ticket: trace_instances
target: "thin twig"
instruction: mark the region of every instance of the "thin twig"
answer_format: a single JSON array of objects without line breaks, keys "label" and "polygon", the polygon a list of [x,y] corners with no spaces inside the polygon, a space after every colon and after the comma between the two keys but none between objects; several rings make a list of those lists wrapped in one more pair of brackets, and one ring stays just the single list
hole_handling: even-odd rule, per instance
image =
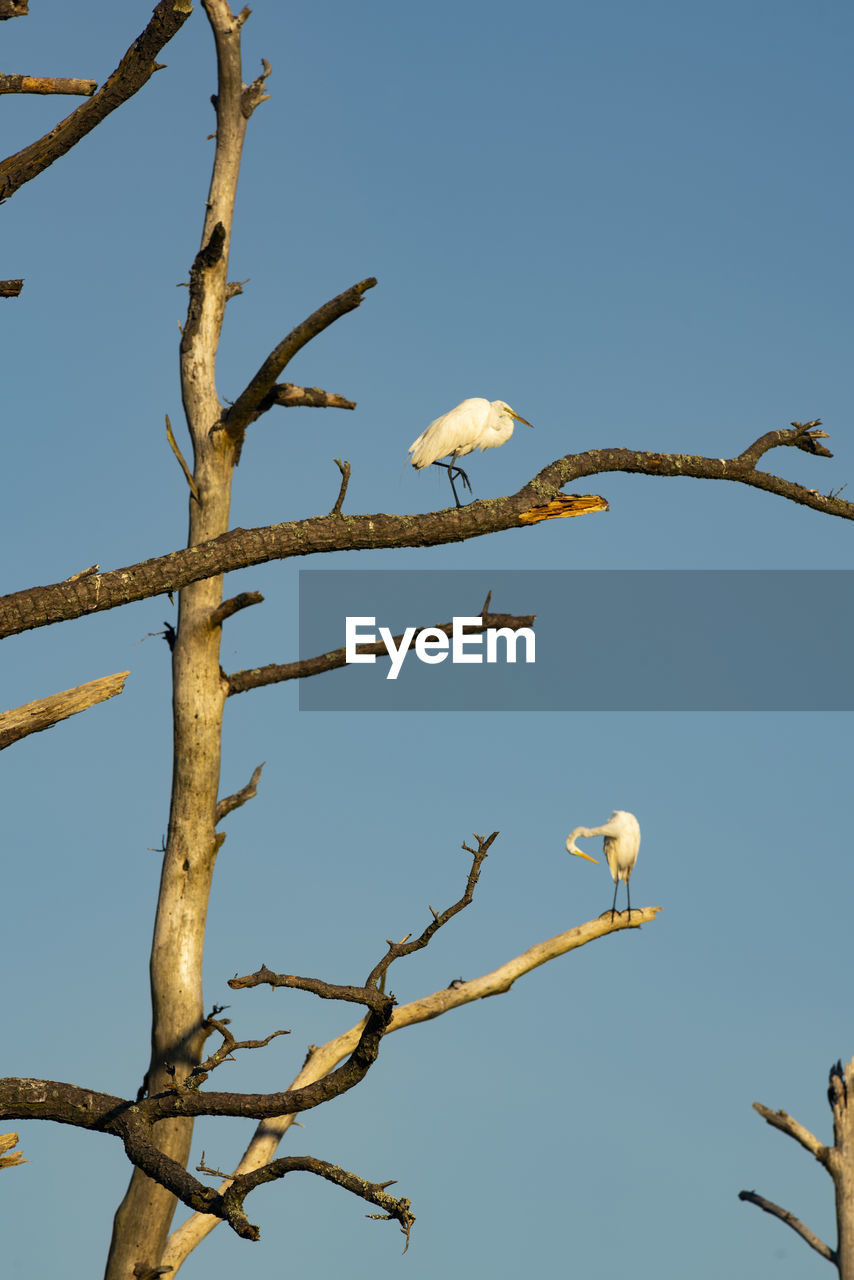
[{"label": "thin twig", "polygon": [[351,468],[349,461],[343,461],[337,458],[334,460],[340,471],[342,478],[339,493],[336,501],[329,514],[334,515],[340,514],[350,478]]},{"label": "thin twig", "polygon": [[198,1064],[181,1083],[180,1088],[194,1090],[207,1079],[208,1075],[225,1061],[233,1059],[233,1054],[241,1050],[265,1047],[275,1038],[292,1033],[288,1030],[276,1030],[263,1039],[254,1039],[238,1041],[228,1029],[228,1020],[221,1020],[209,1015],[205,1020],[205,1027],[216,1031],[221,1035],[223,1042],[219,1049]]},{"label": "thin twig", "polygon": [[245,803],[256,795],[258,783],[265,763],[261,763],[254,770],[250,780],[241,790],[217,802],[215,814],[215,826],[228,814]]},{"label": "thin twig", "polygon": [[99,572],[100,565],[96,563],[86,568],[71,575],[64,580],[70,583],[76,582],[93,575]]},{"label": "thin twig", "polygon": [[224,601],[211,613],[210,626],[217,626],[237,612],[254,605],[264,602],[264,596],[258,591],[240,593]]},{"label": "thin twig", "polygon": [[198,503],[200,501],[198,489],[191,471],[176,441],[171,425],[170,419],[167,413],[165,419],[167,438],[171,448],[177,459],[182,469],[193,496]]}]

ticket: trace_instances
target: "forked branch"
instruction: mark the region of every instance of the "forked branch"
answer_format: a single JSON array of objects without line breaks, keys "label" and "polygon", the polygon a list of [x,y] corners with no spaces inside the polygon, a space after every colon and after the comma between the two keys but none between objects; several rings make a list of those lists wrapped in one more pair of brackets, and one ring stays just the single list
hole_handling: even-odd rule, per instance
[{"label": "forked branch", "polygon": [[0,199],[7,199],[25,183],[35,177],[68,151],[113,111],[140,90],[159,67],[156,56],[181,27],[192,11],[191,0],[159,0],[146,28],[130,47],[115,70],[96,93],[47,134],[14,155],[0,162]]},{"label": "forked branch", "polygon": [[222,1043],[219,1048],[198,1064],[180,1084],[180,1088],[198,1089],[212,1071],[226,1061],[234,1060],[234,1054],[240,1050],[266,1047],[273,1039],[283,1035],[291,1034],[289,1030],[276,1030],[263,1039],[253,1039],[238,1041],[229,1030],[229,1020],[209,1015],[205,1021],[205,1028],[219,1033],[222,1038]]},{"label": "forked branch", "polygon": [[365,292],[377,284],[376,278],[367,278],[327,302],[294,329],[274,348],[245,389],[223,416],[221,425],[236,444],[240,441],[247,427],[263,410],[278,402],[276,381],[291,359],[310,341],[339,318],[358,307]]},{"label": "forked branch", "polygon": [[265,1039],[237,1041],[226,1022],[210,1014],[203,1029],[220,1033],[222,1045],[185,1076],[158,1093],[130,1101],[60,1082],[33,1080],[0,1079],[0,1118],[40,1118],[74,1125],[120,1137],[132,1165],[197,1212],[224,1220],[243,1238],[258,1239],[259,1229],[248,1221],[243,1206],[246,1195],[257,1186],[299,1169],[316,1173],[382,1209],[384,1217],[398,1221],[407,1238],[413,1221],[409,1200],[389,1196],[385,1189],[390,1183],[374,1183],[312,1157],[289,1157],[236,1173],[219,1192],[206,1187],[181,1164],[157,1145],[154,1127],[161,1120],[213,1115],[261,1118],[303,1112],[337,1096],[358,1084],[373,1064],[393,1012],[395,1000],[383,990],[385,974],[395,959],[426,947],[438,929],[470,904],[483,862],[497,832],[488,838],[477,837],[477,850],[463,846],[473,857],[462,897],[441,913],[431,912],[432,920],[416,939],[387,944],[387,950],[369,974],[363,986],[341,986],[318,979],[273,974],[264,966],[255,975],[229,983],[236,988],[268,983],[310,991],[322,997],[360,1003],[368,1009],[346,1063],[297,1089],[265,1095],[205,1092],[200,1088],[210,1073],[240,1049],[261,1047],[287,1031],[275,1031]]},{"label": "forked branch", "polygon": [[[508,992],[521,977],[571,951],[607,935],[653,922],[660,907],[633,909],[630,921],[626,912],[611,921],[610,912],[536,945],[490,972],[469,980],[455,980],[446,987],[394,1009],[386,1034],[433,1019],[469,1003]],[[303,1067],[291,1085],[292,1090],[300,1089],[324,1078],[353,1051],[363,1028],[360,1022],[324,1045],[312,1047]],[[239,1175],[267,1165],[296,1117],[291,1113],[264,1120],[258,1127],[236,1171]],[[178,1269],[194,1249],[218,1224],[218,1218],[199,1211],[171,1233],[161,1260]]]},{"label": "forked branch", "polygon": [[391,1182],[374,1183],[328,1162],[307,1156],[292,1156],[277,1159],[250,1173],[235,1176],[221,1193],[223,1203],[230,1212],[232,1204],[241,1208],[246,1195],[257,1186],[282,1178],[291,1172],[300,1171],[310,1172],[335,1184],[381,1209],[383,1213],[365,1215],[371,1218],[397,1221],[406,1240],[404,1254],[408,1249],[411,1229],[415,1222],[410,1200],[389,1195],[385,1189]]}]

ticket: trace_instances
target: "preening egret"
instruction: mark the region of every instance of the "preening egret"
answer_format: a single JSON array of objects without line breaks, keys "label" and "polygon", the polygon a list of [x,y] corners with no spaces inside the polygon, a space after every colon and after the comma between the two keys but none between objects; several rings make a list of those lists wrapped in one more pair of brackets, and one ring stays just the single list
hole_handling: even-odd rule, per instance
[{"label": "preening egret", "polygon": [[604,836],[604,854],[615,885],[614,897],[610,916],[614,918],[618,885],[621,879],[626,882],[629,921],[631,916],[629,882],[637,857],[641,840],[640,828],[637,818],[631,813],[619,810],[614,812],[607,823],[595,828],[577,827],[567,836],[566,847],[568,852],[595,862],[598,861],[576,847],[575,839]]},{"label": "preening egret", "polygon": [[[419,470],[431,464],[441,466],[447,469],[457,508],[461,506],[454,484],[454,475],[459,476],[471,493],[471,486],[466,473],[456,465],[457,459],[470,453],[477,448],[484,450],[502,445],[512,436],[515,420],[533,427],[501,399],[491,402],[483,398],[476,397],[467,399],[430,423],[409,448],[412,466]],[[438,460],[446,457],[451,459],[447,464]]]}]

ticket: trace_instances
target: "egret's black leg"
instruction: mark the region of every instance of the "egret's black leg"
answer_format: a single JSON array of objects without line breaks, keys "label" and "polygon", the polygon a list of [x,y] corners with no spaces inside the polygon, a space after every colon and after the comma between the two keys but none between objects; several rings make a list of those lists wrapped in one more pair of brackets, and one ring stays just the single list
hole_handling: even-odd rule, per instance
[{"label": "egret's black leg", "polygon": [[471,485],[465,471],[455,464],[451,464],[449,468],[448,472],[457,507],[461,506],[454,484],[454,475],[460,477],[470,493],[472,492]]},{"label": "egret's black leg", "polygon": [[455,474],[461,477],[466,487],[471,492],[471,486],[467,474],[460,468],[453,463],[448,464],[435,460],[432,465],[437,465],[447,470],[457,508],[462,507],[454,485],[454,476]]},{"label": "egret's black leg", "polygon": [[453,469],[457,476],[461,477],[464,484],[471,494],[472,488],[467,473],[454,462]]},{"label": "egret's black leg", "polygon": [[611,918],[613,923],[615,914],[616,900],[619,881],[615,879],[615,888],[611,911]]},{"label": "egret's black leg", "polygon": [[628,911],[628,918],[630,922],[631,916],[631,906],[630,899],[629,880],[627,877],[626,882],[627,893]]}]

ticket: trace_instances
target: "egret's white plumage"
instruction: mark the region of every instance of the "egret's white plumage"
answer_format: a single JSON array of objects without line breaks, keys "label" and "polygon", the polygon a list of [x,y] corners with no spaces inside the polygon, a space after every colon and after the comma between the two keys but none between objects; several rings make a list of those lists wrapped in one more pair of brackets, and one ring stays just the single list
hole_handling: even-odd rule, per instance
[{"label": "egret's white plumage", "polygon": [[[512,436],[515,420],[533,426],[501,399],[491,402],[483,398],[468,398],[430,423],[409,448],[412,466],[419,470],[433,464],[446,467],[457,506],[461,505],[453,483],[455,474],[460,476],[471,493],[471,487],[465,472],[455,464],[457,459],[477,449],[484,450],[502,445]],[[449,463],[438,461],[446,457],[451,459]]]},{"label": "egret's white plumage", "polygon": [[576,838],[604,836],[604,854],[615,885],[614,898],[611,910],[613,920],[619,880],[626,882],[629,919],[631,915],[631,908],[629,892],[629,882],[639,851],[641,836],[638,820],[632,813],[617,810],[607,823],[595,828],[577,827],[567,836],[566,847],[568,852],[595,862],[598,861],[575,846]]}]

